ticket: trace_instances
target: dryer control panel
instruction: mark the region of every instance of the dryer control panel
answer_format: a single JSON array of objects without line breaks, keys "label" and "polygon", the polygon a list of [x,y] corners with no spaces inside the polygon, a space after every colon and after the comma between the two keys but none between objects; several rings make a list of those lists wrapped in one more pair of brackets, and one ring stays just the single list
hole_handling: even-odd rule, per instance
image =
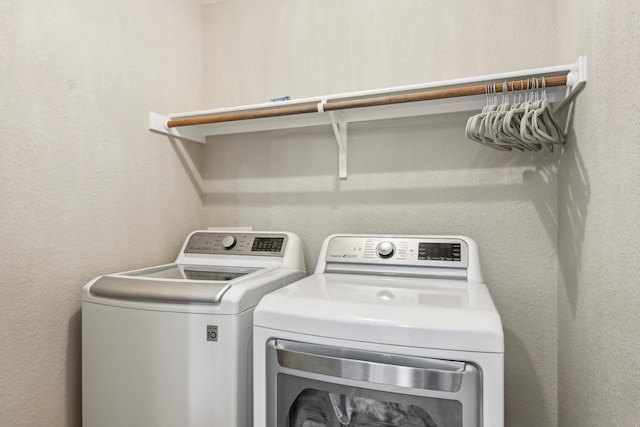
[{"label": "dryer control panel", "polygon": [[241,255],[262,256],[283,256],[286,247],[288,236],[285,234],[274,234],[243,232],[239,233],[213,232],[198,232],[193,234],[187,243],[184,249],[184,253],[189,254]]},{"label": "dryer control panel", "polygon": [[329,263],[350,263],[392,265],[403,265],[433,267],[466,268],[469,262],[468,253],[468,245],[463,239],[455,238],[423,237],[409,237],[377,236],[373,237],[347,236],[338,236],[330,240],[327,247],[325,260]]}]

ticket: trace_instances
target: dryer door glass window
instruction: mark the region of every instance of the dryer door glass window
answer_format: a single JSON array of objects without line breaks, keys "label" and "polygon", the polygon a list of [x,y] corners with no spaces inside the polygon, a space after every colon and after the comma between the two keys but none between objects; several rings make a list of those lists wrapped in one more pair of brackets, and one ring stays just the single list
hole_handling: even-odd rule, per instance
[{"label": "dryer door glass window", "polygon": [[280,412],[278,424],[290,427],[398,427],[462,427],[462,404],[458,401],[389,393],[355,388],[348,388],[331,392],[314,388],[308,388],[300,392],[291,404],[286,414]]}]

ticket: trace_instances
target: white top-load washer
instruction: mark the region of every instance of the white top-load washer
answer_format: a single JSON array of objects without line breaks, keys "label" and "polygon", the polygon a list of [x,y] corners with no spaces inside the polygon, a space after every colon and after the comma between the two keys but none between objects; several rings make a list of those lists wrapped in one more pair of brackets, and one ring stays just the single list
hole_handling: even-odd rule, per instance
[{"label": "white top-load washer", "polygon": [[175,263],[99,277],[84,286],[82,293],[82,402],[84,427],[251,427],[251,418],[252,317],[254,308],[262,296],[304,276],[305,270],[300,239],[292,233],[274,232],[196,231],[188,236]]},{"label": "white top-load washer", "polygon": [[384,426],[441,427],[503,427],[504,423],[504,346],[501,320],[482,276],[477,246],[471,238],[459,236],[332,235],[324,241],[314,274],[265,296],[257,306],[254,317],[254,427]]}]

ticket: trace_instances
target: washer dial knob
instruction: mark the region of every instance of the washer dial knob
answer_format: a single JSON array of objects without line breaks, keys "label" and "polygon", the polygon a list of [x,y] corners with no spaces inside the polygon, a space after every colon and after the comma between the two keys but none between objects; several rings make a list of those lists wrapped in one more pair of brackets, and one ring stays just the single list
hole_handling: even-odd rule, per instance
[{"label": "washer dial knob", "polygon": [[233,236],[227,236],[223,238],[222,242],[222,246],[227,250],[234,248],[237,242],[236,238]]},{"label": "washer dial knob", "polygon": [[387,241],[383,241],[377,245],[376,250],[377,255],[382,258],[389,258],[393,256],[395,252],[395,245],[391,242]]}]

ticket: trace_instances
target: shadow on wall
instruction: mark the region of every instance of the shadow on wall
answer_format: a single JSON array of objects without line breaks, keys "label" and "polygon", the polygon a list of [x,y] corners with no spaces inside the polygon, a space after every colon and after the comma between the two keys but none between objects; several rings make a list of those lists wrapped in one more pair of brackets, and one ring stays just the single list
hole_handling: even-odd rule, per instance
[{"label": "shadow on wall", "polygon": [[81,427],[82,423],[82,403],[81,354],[81,310],[78,310],[70,317],[68,325],[68,331],[66,363],[66,392],[67,400],[66,404],[68,427]]},{"label": "shadow on wall", "polygon": [[557,238],[557,230],[558,222],[556,205],[551,205],[549,201],[543,197],[536,197],[535,195],[540,189],[555,183],[557,175],[558,168],[557,164],[550,164],[546,165],[539,165],[534,168],[523,171],[523,181],[528,194],[532,194],[531,200],[539,216],[547,234],[548,240],[555,243]]},{"label": "shadow on wall", "polygon": [[194,187],[202,200],[204,195],[203,192],[203,179],[202,160],[202,147],[199,143],[191,142],[184,142],[178,139],[169,136],[168,138],[177,154],[179,159]]},{"label": "shadow on wall", "polygon": [[[470,189],[469,196],[477,198],[477,187],[492,187],[498,189],[504,186],[522,185],[522,170],[533,168],[543,181],[556,170],[535,168],[553,160],[557,155],[546,153],[506,153],[495,151],[465,139],[462,132],[467,115],[388,120],[374,123],[350,125],[348,141],[348,180],[337,179],[337,147],[330,128],[322,127],[230,135],[209,138],[204,154],[191,152],[188,143],[173,142],[184,166],[203,195],[217,204],[240,194],[249,198],[248,203],[261,203],[261,198],[276,195],[288,198],[299,190],[301,196],[310,192],[321,197],[341,197],[340,192],[368,192],[443,188],[455,192],[448,199],[454,199],[457,190]],[[499,191],[492,194],[500,200],[507,197]],[[198,164],[204,158],[205,168]]]},{"label": "shadow on wall", "polygon": [[588,207],[590,200],[590,184],[586,168],[580,153],[575,134],[571,132],[560,160],[559,187],[559,198],[560,202],[558,208],[559,224],[558,247],[559,261],[559,268],[573,317],[575,317],[579,291],[578,285],[582,262],[582,252]]},{"label": "shadow on wall", "polygon": [[505,378],[510,378],[505,384],[505,397],[508,402],[517,402],[517,414],[511,413],[509,404],[505,406],[505,426],[518,427],[540,427],[553,425],[549,410],[544,400],[544,393],[531,357],[525,346],[516,333],[505,327],[504,332],[506,348],[505,352],[508,356],[505,360]]}]

